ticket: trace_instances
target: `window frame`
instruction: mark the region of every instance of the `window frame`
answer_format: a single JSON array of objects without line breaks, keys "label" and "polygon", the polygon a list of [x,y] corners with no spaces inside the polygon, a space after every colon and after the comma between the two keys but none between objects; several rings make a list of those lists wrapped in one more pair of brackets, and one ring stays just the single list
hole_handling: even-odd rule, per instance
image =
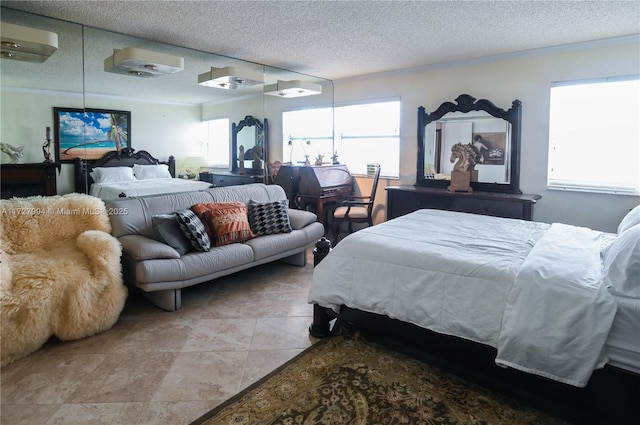
[{"label": "window frame", "polygon": [[[598,78],[552,82],[550,87],[547,180],[546,187],[550,190],[556,190],[638,196],[640,192],[640,124],[637,115],[640,111],[640,75],[626,75]],[[592,117],[580,117],[580,124],[591,127],[596,122],[610,123],[623,121],[626,114],[630,115],[625,122],[628,127],[635,124],[636,128],[629,128],[626,135],[636,140],[637,146],[633,146],[633,140],[620,143],[616,150],[620,150],[620,145],[624,148],[631,148],[629,153],[632,157],[635,149],[635,163],[636,175],[607,181],[603,180],[589,180],[575,172],[572,176],[567,164],[568,152],[576,152],[578,146],[587,146],[586,153],[591,143],[584,144],[573,141],[562,146],[558,138],[563,137],[568,138],[567,133],[556,124],[557,120],[565,122],[568,118],[566,113],[560,117],[554,114],[554,108],[566,108],[568,103],[554,102],[554,88],[568,88],[578,86],[595,85],[629,81],[635,81],[638,96],[621,95],[610,100],[611,104],[599,104],[597,109],[591,108]],[[582,156],[581,164],[593,165],[597,163],[595,155]],[[614,163],[617,167],[621,166],[621,160],[609,158],[608,165]],[[609,113],[618,114],[618,117],[607,117]],[[604,125],[598,127],[596,131],[603,131]],[[572,131],[571,136],[575,136],[579,131]],[[581,105],[587,103],[575,101]],[[603,157],[601,155],[597,158],[601,161]],[[561,96],[560,92],[556,91],[556,95]],[[597,169],[594,165],[589,169]],[[634,111],[637,113],[634,121]],[[577,118],[571,118],[575,123]],[[598,134],[595,131],[589,134]],[[591,141],[594,145],[596,140]]]}]

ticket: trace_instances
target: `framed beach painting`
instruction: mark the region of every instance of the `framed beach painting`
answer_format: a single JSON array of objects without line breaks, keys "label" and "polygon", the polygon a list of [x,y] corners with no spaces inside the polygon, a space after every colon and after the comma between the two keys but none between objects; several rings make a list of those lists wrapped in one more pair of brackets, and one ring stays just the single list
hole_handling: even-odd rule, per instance
[{"label": "framed beach painting", "polygon": [[54,136],[55,156],[57,162],[72,162],[77,158],[88,160],[95,160],[100,158],[107,152],[131,147],[130,133],[131,129],[131,111],[124,111],[84,108],[86,109],[54,107]]}]

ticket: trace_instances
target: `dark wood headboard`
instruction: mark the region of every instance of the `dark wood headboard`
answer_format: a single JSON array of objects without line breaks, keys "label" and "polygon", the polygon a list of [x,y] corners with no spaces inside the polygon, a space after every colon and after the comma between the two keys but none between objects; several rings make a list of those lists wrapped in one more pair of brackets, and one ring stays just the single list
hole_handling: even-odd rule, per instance
[{"label": "dark wood headboard", "polygon": [[126,148],[119,151],[111,151],[106,153],[102,158],[95,160],[84,160],[77,157],[74,161],[74,183],[75,191],[79,193],[89,193],[89,188],[93,182],[89,173],[96,167],[122,167],[127,166],[132,167],[134,164],[145,165],[166,164],[172,177],[175,177],[175,160],[174,156],[170,156],[168,161],[160,161],[147,152],[143,150],[135,152],[132,148]]}]

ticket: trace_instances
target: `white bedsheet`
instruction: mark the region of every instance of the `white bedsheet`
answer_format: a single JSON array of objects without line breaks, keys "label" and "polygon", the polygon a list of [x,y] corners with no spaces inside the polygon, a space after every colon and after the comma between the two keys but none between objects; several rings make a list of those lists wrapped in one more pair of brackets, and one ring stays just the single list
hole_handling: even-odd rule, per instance
[{"label": "white bedsheet", "polygon": [[[341,305],[385,315],[445,334],[453,335],[495,347],[500,351],[499,339],[510,294],[517,276],[533,248],[551,228],[549,224],[435,210],[419,210],[410,214],[357,232],[342,240],[314,270],[308,301],[337,310]],[[536,314],[544,316],[543,304],[539,299],[531,309],[541,308]],[[529,320],[539,324],[545,323],[545,319],[525,317],[522,322]],[[603,347],[591,347],[591,351],[598,359]],[[599,336],[608,325],[606,321],[595,329]],[[564,325],[551,322],[561,334]],[[615,314],[615,301],[611,312],[603,314],[607,318]],[[596,266],[600,267],[598,245]],[[607,297],[598,289],[599,297]],[[570,353],[559,362],[566,361]]]},{"label": "white bedsheet", "polygon": [[590,229],[556,223],[548,230],[531,251],[516,276],[506,307],[498,344],[496,363],[546,377],[575,386],[585,387],[594,369],[604,366],[607,360],[604,351],[604,346],[616,313],[617,303],[602,281],[602,267],[600,257],[602,233]]},{"label": "white bedsheet", "polygon": [[606,352],[609,359],[608,364],[622,369],[640,374],[640,299],[636,298],[627,297],[620,295],[614,295],[618,306],[615,318],[609,334],[605,343]]},{"label": "white bedsheet", "polygon": [[496,347],[505,304],[520,265],[536,242],[548,228],[548,224],[498,218],[479,215],[469,215],[453,212],[433,210],[421,210],[357,232],[342,240],[324,260],[315,268],[308,300],[337,311],[343,305],[405,321],[442,333],[457,336]]},{"label": "white bedsheet", "polygon": [[135,196],[141,196],[165,193],[172,193],[188,191],[203,190],[210,187],[212,183],[192,180],[173,178],[171,179],[151,179],[119,182],[115,183],[108,183],[92,184],[90,190],[90,194],[104,200],[118,198],[122,192],[128,197]]}]

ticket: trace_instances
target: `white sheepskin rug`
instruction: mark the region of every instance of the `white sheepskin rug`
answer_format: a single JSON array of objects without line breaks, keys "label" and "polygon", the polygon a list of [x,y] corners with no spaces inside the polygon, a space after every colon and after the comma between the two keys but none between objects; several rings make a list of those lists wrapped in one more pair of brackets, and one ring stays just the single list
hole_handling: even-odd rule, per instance
[{"label": "white sheepskin rug", "polygon": [[0,250],[1,366],[6,365],[39,349],[53,335],[62,340],[73,340],[83,338],[111,328],[117,320],[127,297],[127,290],[122,281],[120,257],[121,247],[117,239],[110,234],[111,226],[103,201],[88,195],[74,193],[63,196],[19,198],[0,201]]}]

